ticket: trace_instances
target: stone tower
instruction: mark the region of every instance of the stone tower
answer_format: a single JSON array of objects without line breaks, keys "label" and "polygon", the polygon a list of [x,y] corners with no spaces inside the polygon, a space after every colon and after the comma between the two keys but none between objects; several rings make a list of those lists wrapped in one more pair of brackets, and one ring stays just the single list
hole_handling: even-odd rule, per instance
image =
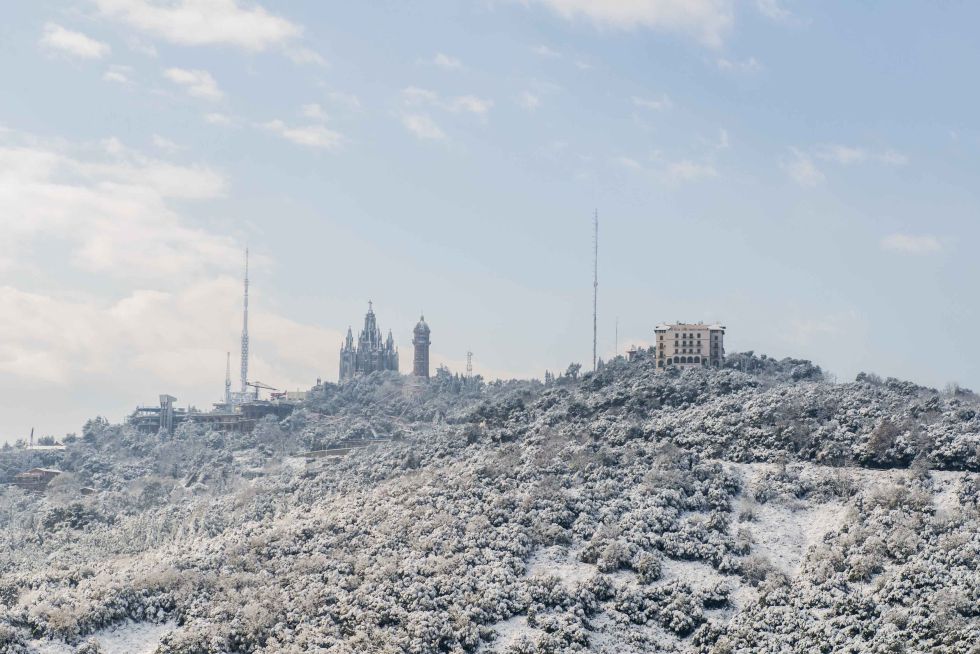
[{"label": "stone tower", "polygon": [[418,377],[429,378],[429,358],[430,336],[430,327],[425,323],[424,316],[420,316],[420,320],[414,329],[413,334],[414,356],[414,363],[413,374]]}]

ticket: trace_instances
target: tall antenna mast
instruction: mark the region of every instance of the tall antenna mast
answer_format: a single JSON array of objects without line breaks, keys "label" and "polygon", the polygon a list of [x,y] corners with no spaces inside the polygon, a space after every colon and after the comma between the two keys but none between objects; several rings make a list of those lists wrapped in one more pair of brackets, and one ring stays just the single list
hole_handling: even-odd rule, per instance
[{"label": "tall antenna mast", "polygon": [[248,249],[246,247],[245,256],[244,291],[243,308],[243,327],[241,341],[241,390],[243,399],[247,394],[249,347],[248,324],[248,290],[249,286],[248,271]]},{"label": "tall antenna mast", "polygon": [[618,315],[615,321],[615,351],[614,358],[619,356],[618,341]]},{"label": "tall antenna mast", "polygon": [[472,359],[473,355],[472,351],[468,351],[466,355],[467,359],[466,368],[466,378],[472,378],[473,371],[472,364]]},{"label": "tall antenna mast", "polygon": [[226,368],[225,391],[225,404],[230,405],[232,401],[231,398],[231,388],[230,365],[230,352],[226,352]]},{"label": "tall antenna mast", "polygon": [[598,250],[598,214],[596,209],[594,213],[594,235],[593,233],[594,257],[593,261],[594,267],[593,298],[593,371],[596,371],[597,361],[597,303],[598,281],[597,272]]}]

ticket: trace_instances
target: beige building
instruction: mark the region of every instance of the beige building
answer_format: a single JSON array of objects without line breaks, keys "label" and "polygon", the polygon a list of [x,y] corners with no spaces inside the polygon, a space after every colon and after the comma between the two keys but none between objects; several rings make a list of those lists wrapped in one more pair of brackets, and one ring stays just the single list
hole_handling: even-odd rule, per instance
[{"label": "beige building", "polygon": [[657,366],[659,370],[673,365],[679,368],[720,367],[724,360],[724,337],[726,326],[719,324],[707,325],[699,322],[695,324],[681,323],[657,325],[655,329]]}]

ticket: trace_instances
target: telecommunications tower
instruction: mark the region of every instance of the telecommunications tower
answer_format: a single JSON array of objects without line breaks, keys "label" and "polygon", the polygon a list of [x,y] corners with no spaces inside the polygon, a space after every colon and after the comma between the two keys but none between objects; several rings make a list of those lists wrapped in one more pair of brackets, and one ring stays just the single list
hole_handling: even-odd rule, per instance
[{"label": "telecommunications tower", "polygon": [[594,228],[593,239],[593,270],[594,274],[593,287],[593,355],[592,359],[593,365],[593,371],[596,371],[597,363],[597,301],[598,283],[597,272],[598,250],[598,214],[596,209],[594,213],[594,219],[593,224]]},{"label": "telecommunications tower", "polygon": [[231,387],[230,366],[230,352],[226,352],[226,368],[225,391],[225,404],[230,406],[232,403]]},{"label": "telecommunications tower", "polygon": [[243,326],[241,340],[241,397],[246,398],[248,390],[248,371],[249,349],[248,322],[248,289],[249,285],[248,274],[248,250],[246,247],[245,256],[244,291],[243,306]]}]

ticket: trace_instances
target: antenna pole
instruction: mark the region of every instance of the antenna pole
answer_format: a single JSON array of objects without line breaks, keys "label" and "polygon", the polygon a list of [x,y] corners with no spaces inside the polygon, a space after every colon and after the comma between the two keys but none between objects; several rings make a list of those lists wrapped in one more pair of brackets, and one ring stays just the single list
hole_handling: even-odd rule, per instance
[{"label": "antenna pole", "polygon": [[618,341],[618,315],[615,321],[615,353],[614,358],[619,356]]},{"label": "antenna pole", "polygon": [[243,327],[241,341],[241,387],[242,397],[244,398],[248,391],[247,385],[248,377],[249,344],[248,327],[248,291],[249,287],[248,270],[248,250],[246,247],[245,256],[244,291],[243,306]]},{"label": "antenna pole", "polygon": [[593,239],[593,269],[594,275],[593,288],[593,371],[596,371],[597,363],[597,303],[598,281],[597,273],[598,259],[598,214],[596,209],[594,213],[594,219],[593,224],[594,228]]},{"label": "antenna pole", "polygon": [[226,352],[226,368],[225,391],[225,403],[230,406],[231,404],[231,388],[230,365],[230,352]]}]

